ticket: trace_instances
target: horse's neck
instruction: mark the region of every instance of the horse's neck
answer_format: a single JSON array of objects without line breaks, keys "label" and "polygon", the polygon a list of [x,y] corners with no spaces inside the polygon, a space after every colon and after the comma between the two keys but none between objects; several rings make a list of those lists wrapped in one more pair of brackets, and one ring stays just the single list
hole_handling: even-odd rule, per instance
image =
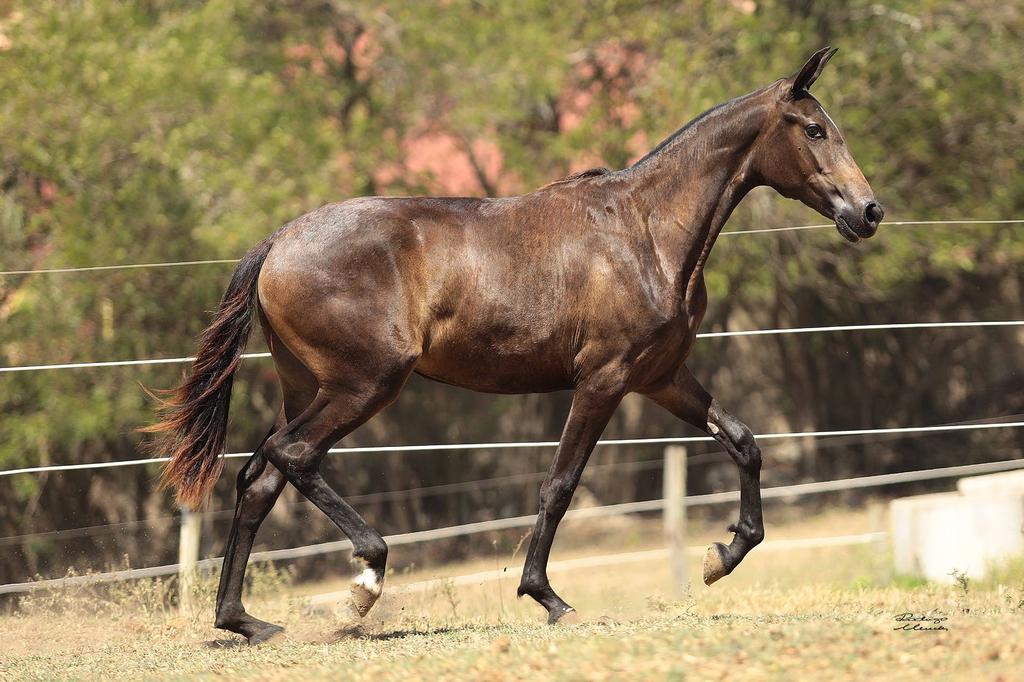
[{"label": "horse's neck", "polygon": [[750,173],[749,164],[752,148],[764,124],[766,108],[756,92],[709,112],[680,131],[631,169],[633,198],[643,208],[646,226],[653,236],[658,258],[666,272],[673,273],[678,291],[688,306],[692,303],[705,263],[719,233],[735,207],[756,183]]}]

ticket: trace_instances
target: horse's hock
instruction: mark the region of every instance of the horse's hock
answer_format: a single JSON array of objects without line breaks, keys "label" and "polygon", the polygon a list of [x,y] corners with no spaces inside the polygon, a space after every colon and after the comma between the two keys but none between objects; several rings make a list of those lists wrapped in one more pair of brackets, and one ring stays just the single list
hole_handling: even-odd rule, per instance
[{"label": "horse's hock", "polygon": [[1024,553],[1024,471],[1008,472],[960,479],[956,492],[932,494],[897,499],[890,502],[890,523],[895,569],[898,573],[920,575],[930,580],[949,583],[955,580],[954,573],[962,573],[971,578],[984,578],[993,566]]}]

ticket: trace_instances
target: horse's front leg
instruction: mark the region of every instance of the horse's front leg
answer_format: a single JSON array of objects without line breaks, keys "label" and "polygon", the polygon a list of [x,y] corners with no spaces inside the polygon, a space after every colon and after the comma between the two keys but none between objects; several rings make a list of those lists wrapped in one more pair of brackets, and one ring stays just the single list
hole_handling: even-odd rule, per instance
[{"label": "horse's front leg", "polygon": [[728,527],[735,534],[730,544],[716,543],[709,547],[704,560],[704,583],[709,585],[732,572],[750,550],[764,539],[764,531],[760,487],[761,452],[749,428],[722,408],[704,389],[683,365],[669,382],[645,393],[648,397],[680,418],[706,432],[719,442],[738,466],[740,485],[740,513],[738,522]]},{"label": "horse's front leg", "polygon": [[529,595],[545,607],[548,613],[548,622],[553,625],[575,611],[552,590],[548,579],[546,569],[557,526],[565,514],[589,457],[606,424],[621,400],[622,388],[614,381],[593,382],[577,388],[567,420],[554,459],[540,490],[540,508],[530,543],[518,592],[518,596]]}]

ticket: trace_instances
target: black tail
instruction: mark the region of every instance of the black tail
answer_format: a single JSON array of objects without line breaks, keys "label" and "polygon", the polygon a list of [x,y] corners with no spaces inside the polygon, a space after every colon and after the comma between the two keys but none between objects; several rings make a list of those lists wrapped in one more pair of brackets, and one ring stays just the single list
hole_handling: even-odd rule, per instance
[{"label": "black tail", "polygon": [[197,355],[189,377],[173,391],[160,409],[161,421],[142,430],[163,434],[156,447],[172,456],[163,469],[162,486],[176,488],[178,502],[195,508],[206,499],[221,474],[233,378],[251,330],[255,306],[258,275],[273,243],[273,235],[260,242],[240,260],[211,323],[201,335]]}]

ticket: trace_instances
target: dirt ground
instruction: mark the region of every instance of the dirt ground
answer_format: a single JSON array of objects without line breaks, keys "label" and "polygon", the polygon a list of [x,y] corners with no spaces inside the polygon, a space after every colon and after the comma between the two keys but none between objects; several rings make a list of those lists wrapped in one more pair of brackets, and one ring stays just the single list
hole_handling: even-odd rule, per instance
[{"label": "dirt ground", "polygon": [[[195,609],[184,613],[165,607],[169,585],[145,580],[101,596],[56,594],[35,596],[20,613],[0,618],[0,679],[192,679],[196,678],[406,680],[623,679],[915,679],[1024,680],[1024,570],[1010,568],[984,584],[935,585],[891,575],[884,544],[772,551],[768,545],[753,552],[735,573],[709,588],[699,582],[699,555],[691,556],[689,594],[673,595],[666,558],[660,555],[656,523],[635,525],[630,546],[590,544],[555,553],[558,563],[550,572],[553,585],[584,616],[581,624],[550,627],[543,623],[543,610],[528,599],[515,599],[519,562],[497,557],[422,571],[400,570],[388,576],[384,596],[367,618],[354,623],[344,603],[314,596],[344,590],[345,580],[289,587],[272,571],[257,580],[247,604],[253,614],[287,626],[287,637],[255,649],[211,627],[212,583],[202,586]],[[830,514],[772,530],[772,540],[877,531],[877,513]],[[631,560],[603,565],[585,558],[617,553]],[[565,534],[583,536],[584,529],[566,524]],[[719,531],[694,541],[725,537]],[[392,555],[401,564],[400,547]],[[453,578],[478,573],[471,580]]]}]

